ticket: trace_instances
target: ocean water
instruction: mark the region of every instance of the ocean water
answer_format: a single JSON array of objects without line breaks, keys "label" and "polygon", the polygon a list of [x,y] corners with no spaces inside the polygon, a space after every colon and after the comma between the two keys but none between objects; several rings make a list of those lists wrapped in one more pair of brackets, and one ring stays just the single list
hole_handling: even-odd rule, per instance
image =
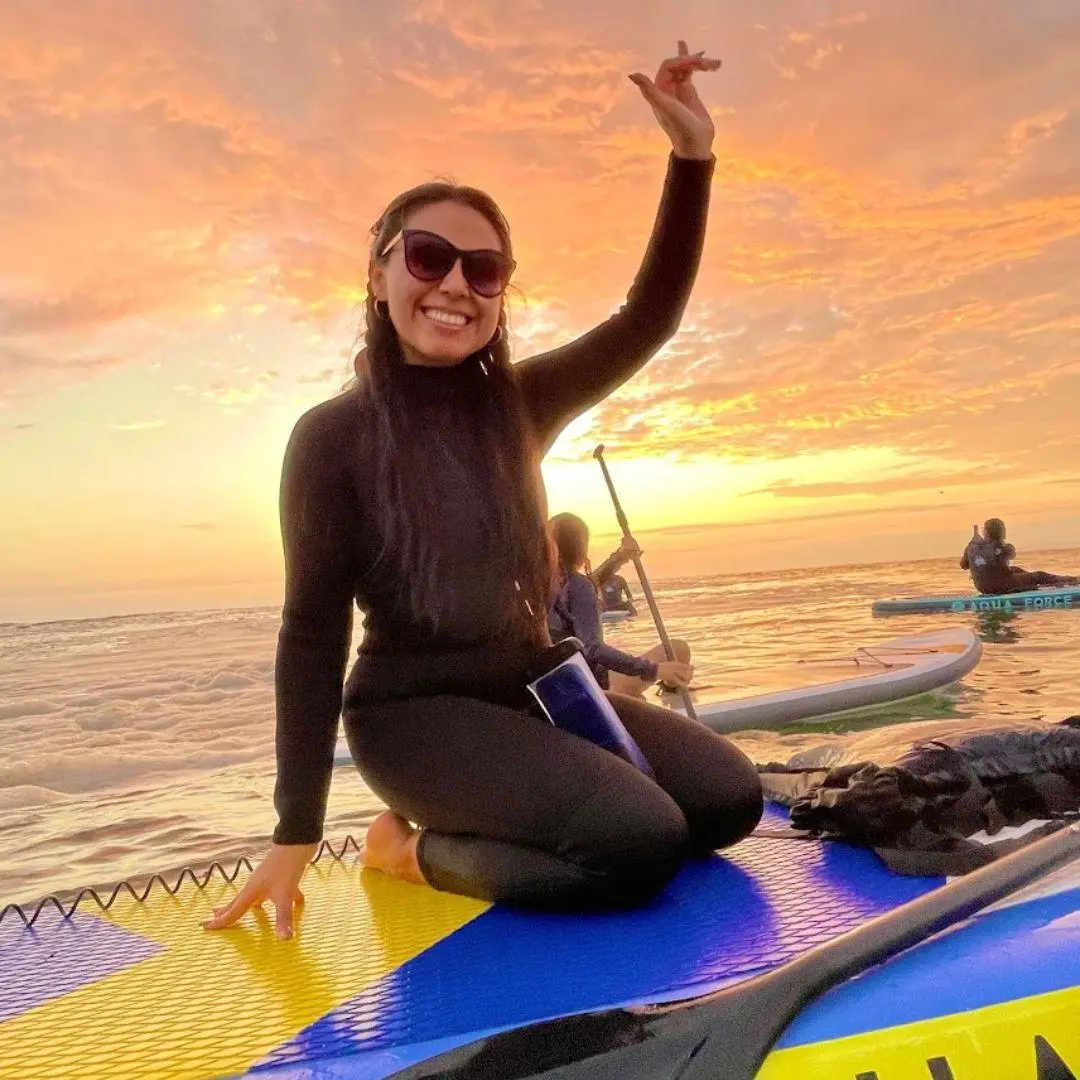
[{"label": "ocean water", "polygon": [[[277,607],[148,615],[34,624],[0,624],[0,904],[211,862],[265,850],[274,821],[273,660],[280,615]],[[876,744],[885,751],[937,731],[990,726],[1013,720],[1056,720],[1080,711],[1080,610],[872,617],[870,601],[882,596],[971,591],[953,559],[886,566],[853,566],[652,582],[670,634],[690,641],[702,699],[736,697],[798,685],[800,661],[831,660],[894,636],[956,625],[973,627],[985,644],[979,667],[954,686],[874,714],[871,718],[807,722],[779,732],[744,732],[733,737],[755,761],[784,760],[795,752],[823,744],[848,745],[873,725]],[[335,769],[326,828],[327,839],[358,836],[382,807],[353,767]],[[657,640],[643,599],[638,618],[608,631],[609,642],[634,653],[643,651]],[[1080,569],[1080,552],[1025,553],[1024,565],[1061,572]]]}]

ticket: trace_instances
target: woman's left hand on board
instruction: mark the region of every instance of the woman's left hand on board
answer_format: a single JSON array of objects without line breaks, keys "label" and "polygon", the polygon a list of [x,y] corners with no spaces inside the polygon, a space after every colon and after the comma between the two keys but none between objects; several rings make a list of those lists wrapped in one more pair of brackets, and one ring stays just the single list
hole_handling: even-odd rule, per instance
[{"label": "woman's left hand on board", "polygon": [[678,41],[678,56],[666,59],[661,63],[655,80],[636,72],[629,77],[639,88],[671,141],[676,156],[687,158],[704,159],[711,157],[711,148],[715,130],[709,111],[699,97],[692,80],[695,71],[718,71],[722,61],[705,57],[703,51],[690,54],[685,41]]}]

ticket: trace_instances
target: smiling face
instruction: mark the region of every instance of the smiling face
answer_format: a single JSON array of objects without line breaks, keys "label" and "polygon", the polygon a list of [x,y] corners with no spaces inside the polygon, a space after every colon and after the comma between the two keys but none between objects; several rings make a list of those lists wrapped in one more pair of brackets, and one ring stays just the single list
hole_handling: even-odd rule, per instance
[{"label": "smiling face", "polygon": [[[376,299],[387,303],[406,363],[430,366],[453,366],[484,347],[496,333],[503,297],[485,298],[469,288],[459,259],[444,279],[430,283],[416,279],[406,267],[403,243],[399,240],[384,259],[371,265],[371,286]],[[492,249],[502,251],[503,245],[493,224],[479,211],[455,201],[443,201],[421,207],[406,219],[405,228],[436,233],[461,250]]]}]

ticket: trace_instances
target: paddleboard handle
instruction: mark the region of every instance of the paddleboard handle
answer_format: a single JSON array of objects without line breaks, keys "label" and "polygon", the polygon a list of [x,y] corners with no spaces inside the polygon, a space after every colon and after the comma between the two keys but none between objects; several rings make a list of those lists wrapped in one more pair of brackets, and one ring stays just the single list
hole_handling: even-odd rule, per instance
[{"label": "paddleboard handle", "polygon": [[[632,559],[668,661],[676,661],[677,658],[653,593],[640,556],[632,555]],[[614,506],[615,513],[624,537],[632,541],[633,537],[604,458],[604,445],[599,443],[592,454],[599,463]],[[698,719],[688,688],[680,687],[680,693],[688,716],[694,720]]]}]

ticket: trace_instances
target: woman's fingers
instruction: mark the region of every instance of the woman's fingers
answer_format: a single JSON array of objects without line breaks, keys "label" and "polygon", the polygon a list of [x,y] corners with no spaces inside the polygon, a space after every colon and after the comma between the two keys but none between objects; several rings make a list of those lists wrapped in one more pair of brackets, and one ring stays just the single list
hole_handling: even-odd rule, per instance
[{"label": "woman's fingers", "polygon": [[251,882],[237,895],[231,903],[215,910],[212,918],[203,923],[204,928],[210,930],[223,929],[236,923],[255,904],[260,903],[263,898],[257,883]]},{"label": "woman's fingers", "polygon": [[721,66],[720,61],[695,56],[670,59],[662,64],[655,80],[655,87],[665,100],[661,104],[677,102],[704,120],[708,113],[698,94],[692,78],[695,71],[716,71]]},{"label": "woman's fingers", "polygon": [[[720,68],[721,60],[706,58],[703,51],[690,55],[683,54],[663,60],[659,66],[655,80],[650,80],[663,89],[678,83],[686,82],[691,78],[694,71],[712,71]],[[639,85],[647,77],[640,73],[634,73],[629,77]]]},{"label": "woman's fingers", "polygon": [[215,909],[212,917],[202,924],[206,929],[215,930],[231,926],[254,907],[260,924],[269,917],[263,906],[268,899],[273,905],[275,910],[274,924],[278,937],[287,938],[293,935],[294,906],[304,904],[305,898],[299,883],[317,848],[316,844],[294,845],[275,845],[257,868],[245,886],[229,904]]},{"label": "woman's fingers", "polygon": [[686,119],[695,116],[695,109],[679,100],[676,84],[669,83],[666,87],[650,80],[645,76],[637,73],[629,77],[639,89],[663,127],[671,134],[685,125]]},{"label": "woman's fingers", "polygon": [[688,79],[676,85],[674,89],[674,93],[680,101],[698,115],[704,118],[708,115],[708,110],[702,101],[692,80]]},{"label": "woman's fingers", "polygon": [[664,94],[648,77],[640,73],[634,73],[629,76],[630,80],[636,84],[645,98],[650,104],[655,106],[663,104]]},{"label": "woman's fingers", "polygon": [[294,904],[303,904],[305,899],[301,890],[293,887],[275,895],[268,895],[261,892],[244,890],[230,904],[215,909],[212,918],[203,923],[204,928],[210,930],[224,929],[233,925],[248,912],[254,908],[262,909],[267,900],[275,907],[275,930],[278,938],[285,940],[293,936],[293,921]]},{"label": "woman's fingers", "polygon": [[657,103],[650,99],[650,104],[670,104],[677,102],[686,108],[700,120],[708,120],[708,111],[701,100],[693,81],[693,74],[697,71],[717,71],[721,66],[721,60],[704,56],[704,50],[691,54],[684,50],[685,42],[680,42],[679,55],[665,60],[661,63],[655,82],[656,89],[668,99]]},{"label": "woman's fingers", "polygon": [[668,58],[662,61],[658,68],[657,81],[662,81],[669,78],[673,81],[684,81],[692,76],[694,71],[714,71],[719,69],[723,63],[719,59],[706,57],[703,51],[690,55],[682,55]]},{"label": "woman's fingers", "polygon": [[306,902],[302,891],[296,890],[294,895],[288,899],[263,896],[256,898],[244,898],[241,893],[231,904],[214,909],[213,917],[203,923],[203,927],[208,930],[224,929],[230,927],[251,910],[256,908],[261,912],[267,900],[275,906],[275,931],[279,939],[285,940],[291,938],[294,932],[294,905],[302,905]]},{"label": "woman's fingers", "polygon": [[275,924],[277,937],[281,940],[291,939],[293,935],[293,926],[294,904],[298,890],[291,890],[281,896],[271,898],[276,911]]}]

